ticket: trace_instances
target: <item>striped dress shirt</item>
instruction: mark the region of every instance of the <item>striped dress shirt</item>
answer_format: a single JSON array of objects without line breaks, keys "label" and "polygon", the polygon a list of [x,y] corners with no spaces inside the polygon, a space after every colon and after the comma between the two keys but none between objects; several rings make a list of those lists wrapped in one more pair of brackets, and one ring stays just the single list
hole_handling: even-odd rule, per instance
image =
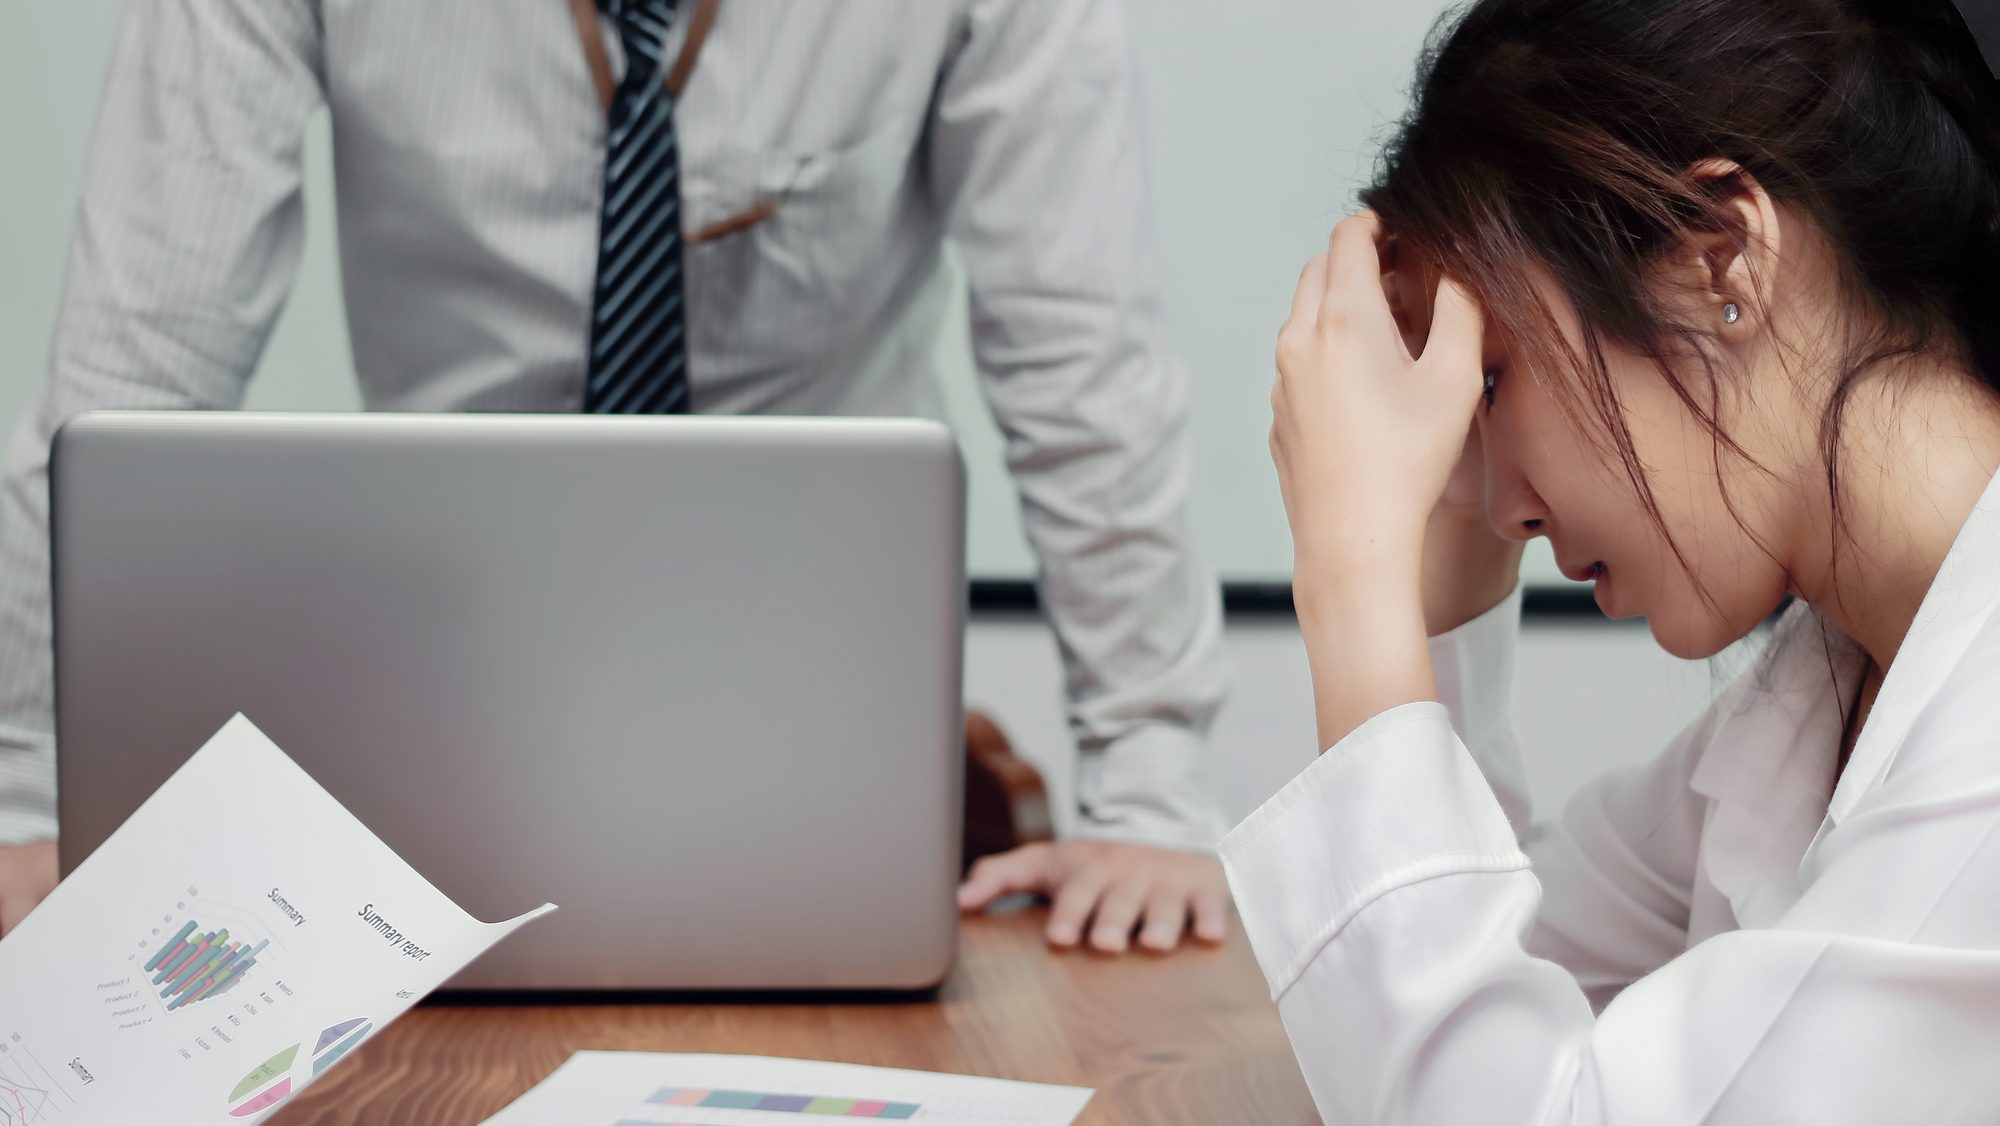
[{"label": "striped dress shirt", "polygon": [[[1132,59],[1118,0],[726,0],[677,101],[686,231],[729,231],[687,245],[688,370],[702,411],[865,415],[942,414],[930,362],[945,319],[966,316],[946,264],[949,243],[967,272],[976,367],[1000,428],[1065,669],[1083,834],[1188,847],[1211,846],[1222,826],[1197,777],[1200,742],[1223,691],[1217,585],[1188,543],[1187,381],[1167,348],[1151,247]],[[13,437],[0,496],[0,843],[53,833],[53,742],[46,465],[50,439],[62,421],[91,408],[236,408],[299,266],[302,237],[301,150],[308,118],[324,104],[332,117],[345,303],[363,401],[378,410],[573,412],[580,407],[596,256],[606,120],[566,3],[553,0],[132,0],[114,51],[76,226],[45,391]],[[676,56],[690,20],[680,19],[666,53]]]}]

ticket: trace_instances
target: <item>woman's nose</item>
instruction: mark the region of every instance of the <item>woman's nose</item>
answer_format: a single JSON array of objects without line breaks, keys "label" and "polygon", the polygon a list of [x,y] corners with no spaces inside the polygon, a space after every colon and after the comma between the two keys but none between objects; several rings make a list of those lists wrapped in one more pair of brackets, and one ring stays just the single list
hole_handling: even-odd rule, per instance
[{"label": "woman's nose", "polygon": [[1482,444],[1485,463],[1486,511],[1490,525],[1496,534],[1511,541],[1523,542],[1551,533],[1552,517],[1545,504],[1515,464],[1506,456],[1501,443],[1488,440]]}]

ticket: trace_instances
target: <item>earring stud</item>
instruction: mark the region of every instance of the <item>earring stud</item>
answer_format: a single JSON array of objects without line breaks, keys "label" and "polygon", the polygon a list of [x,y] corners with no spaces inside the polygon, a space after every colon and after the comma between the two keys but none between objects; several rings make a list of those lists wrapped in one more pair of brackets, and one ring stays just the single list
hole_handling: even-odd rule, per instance
[{"label": "earring stud", "polygon": [[1723,317],[1726,324],[1736,324],[1740,317],[1740,311],[1738,305],[1733,303],[1726,303],[1723,309]]}]

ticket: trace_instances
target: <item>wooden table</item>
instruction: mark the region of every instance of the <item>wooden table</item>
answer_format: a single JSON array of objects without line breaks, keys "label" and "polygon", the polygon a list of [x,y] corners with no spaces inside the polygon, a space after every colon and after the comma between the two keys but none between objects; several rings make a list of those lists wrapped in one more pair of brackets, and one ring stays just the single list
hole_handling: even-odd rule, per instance
[{"label": "wooden table", "polygon": [[935,1001],[856,1003],[599,1004],[580,1006],[425,1006],[391,1026],[272,1120],[275,1126],[470,1126],[503,1108],[579,1049],[741,1053],[814,1058],[1095,1087],[1098,1092],[1078,1122],[1098,1126],[1221,1126],[1313,1123],[1318,1121],[1254,959],[1239,929],[1221,949],[1186,949],[1168,956],[1052,954],[1042,942],[1043,910],[966,920],[959,965]]}]

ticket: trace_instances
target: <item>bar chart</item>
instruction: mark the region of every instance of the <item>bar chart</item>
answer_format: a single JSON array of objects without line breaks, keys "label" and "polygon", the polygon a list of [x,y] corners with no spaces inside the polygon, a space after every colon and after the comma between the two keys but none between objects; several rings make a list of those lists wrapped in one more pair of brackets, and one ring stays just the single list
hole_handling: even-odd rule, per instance
[{"label": "bar chart", "polygon": [[1028,1083],[985,1077],[854,1065],[830,1061],[724,1054],[658,1053],[584,1050],[575,1053],[556,1071],[482,1126],[576,1126],[596,1122],[609,1126],[810,1126],[813,1122],[906,1121],[942,1126],[1072,1126],[1092,1094],[1088,1089]]},{"label": "bar chart", "polygon": [[916,1116],[921,1104],[872,1099],[695,1088],[664,1088],[647,1100],[652,1105],[693,1108],[697,1107],[817,1116],[888,1120],[906,1120]]},{"label": "bar chart", "polygon": [[257,963],[270,941],[264,940],[251,944],[247,939],[233,938],[228,928],[201,933],[197,922],[189,920],[144,963],[143,970],[152,975],[151,982],[170,1011],[229,993]]}]

